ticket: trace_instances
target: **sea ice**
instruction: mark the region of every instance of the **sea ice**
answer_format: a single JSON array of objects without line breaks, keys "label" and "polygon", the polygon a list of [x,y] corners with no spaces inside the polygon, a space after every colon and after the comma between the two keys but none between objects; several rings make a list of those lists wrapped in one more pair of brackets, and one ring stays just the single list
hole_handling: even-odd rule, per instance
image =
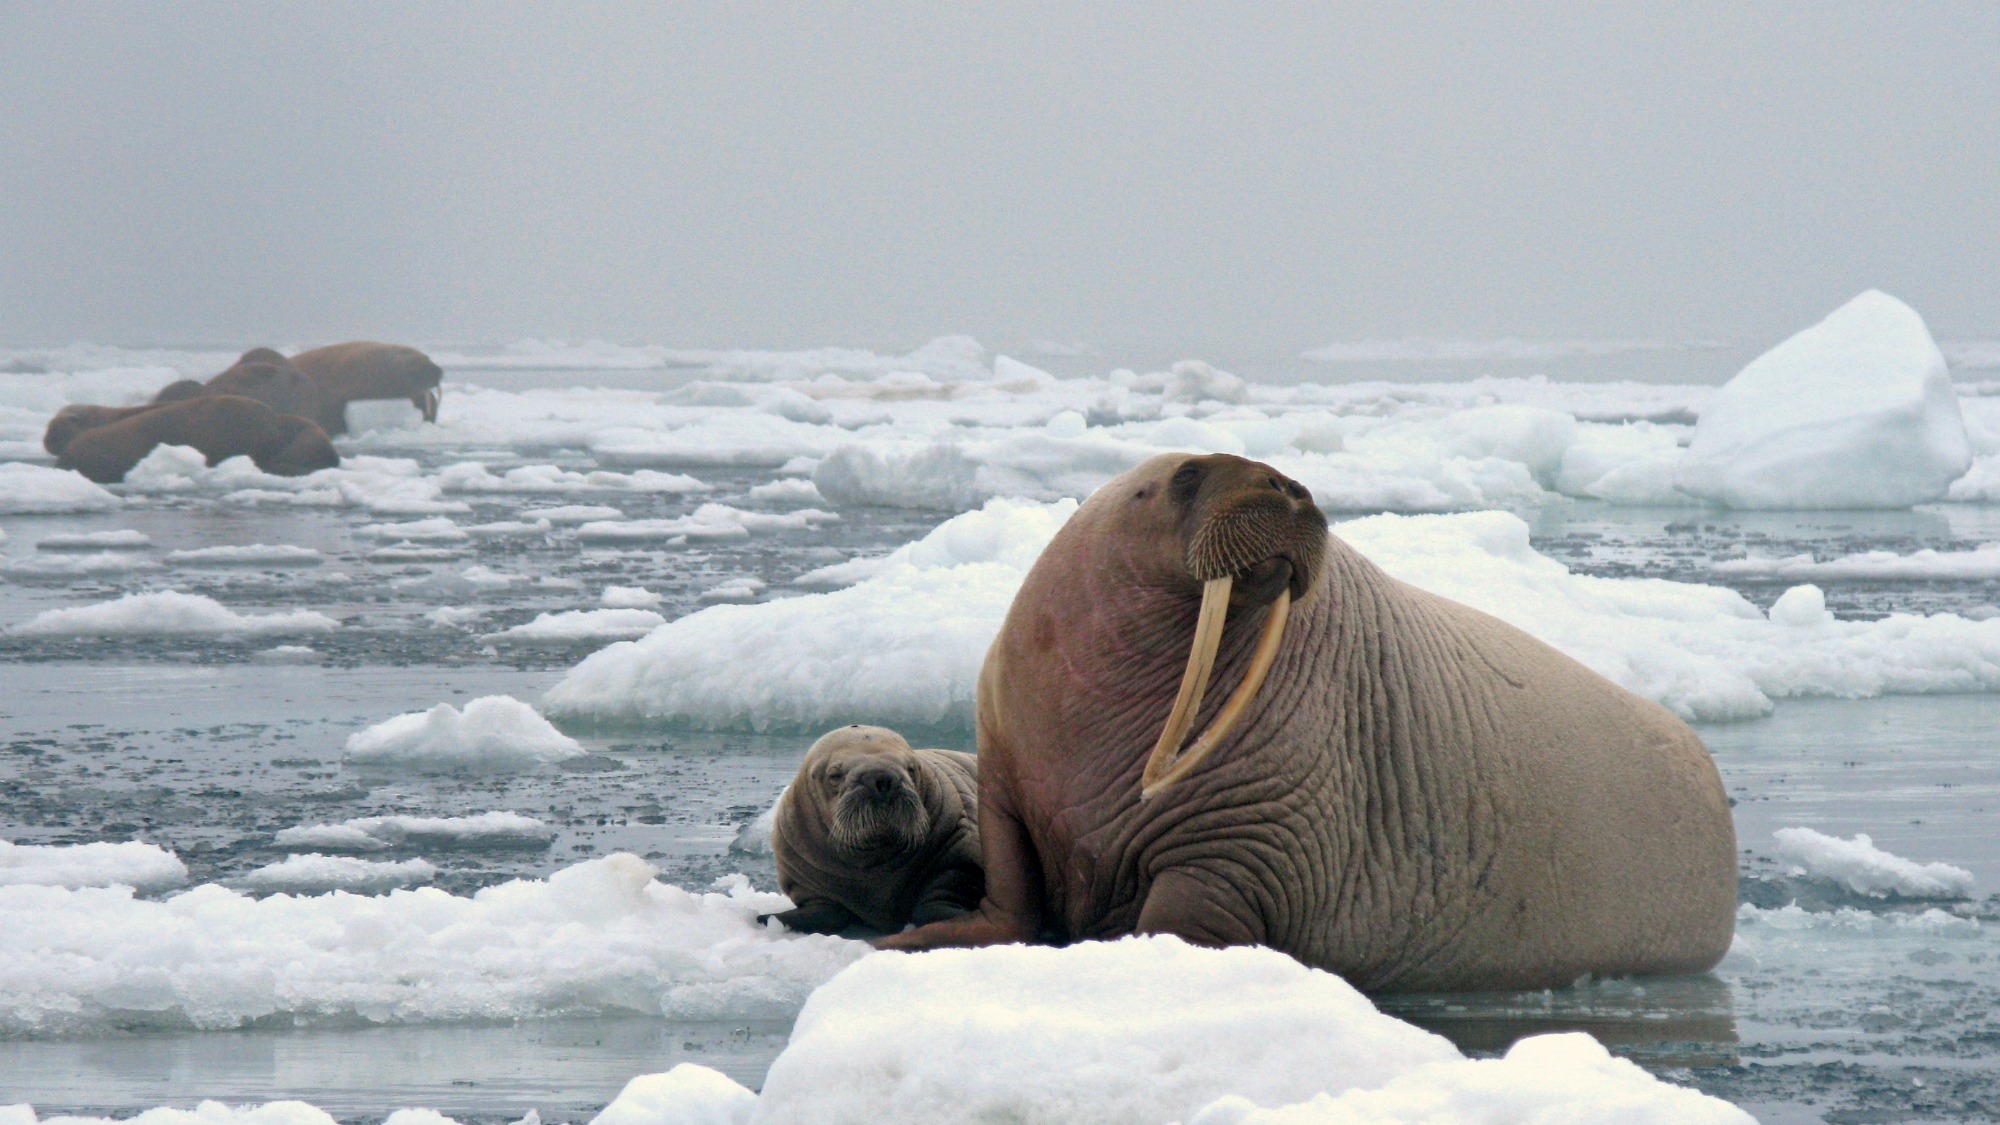
[{"label": "sea ice", "polygon": [[784,478],[755,486],[746,493],[749,499],[759,502],[810,505],[823,503],[826,499],[810,479]]},{"label": "sea ice", "polygon": [[543,521],[556,525],[575,525],[599,521],[624,520],[625,514],[621,509],[605,505],[562,505],[560,506],[526,509],[518,513],[521,519],[538,522]]},{"label": "sea ice", "polygon": [[628,640],[644,636],[665,623],[665,617],[653,610],[632,608],[606,608],[602,609],[540,613],[529,622],[483,636],[482,640],[521,644],[571,644],[602,640]]},{"label": "sea ice", "polygon": [[758,578],[745,576],[730,579],[703,592],[698,599],[701,603],[742,602],[753,601],[763,593],[767,584]]},{"label": "sea ice", "polygon": [[0,515],[106,511],[121,506],[120,498],[77,472],[15,462],[0,463]]},{"label": "sea ice", "polygon": [[133,528],[95,532],[58,534],[43,537],[36,542],[36,549],[44,551],[81,552],[146,549],[152,545],[151,537]]},{"label": "sea ice", "polygon": [[1969,871],[1943,862],[1919,863],[1874,847],[1870,836],[1862,832],[1850,840],[1826,835],[1804,826],[1776,830],[1777,854],[1799,865],[1808,874],[1840,882],[1854,892],[1875,897],[1894,895],[1911,898],[1962,899],[1972,896],[1975,878]]},{"label": "sea ice", "polygon": [[753,891],[740,875],[707,895],[659,883],[639,857],[621,853],[560,870],[545,880],[514,880],[461,897],[431,887],[366,897],[344,894],[258,897],[210,883],[161,901],[141,900],[125,888],[0,887],[0,1034],[51,1035],[143,1027],[225,1029],[256,1022],[370,1024],[631,1015],[683,1020],[789,1019],[814,987],[869,950],[862,942],[766,930],[754,917],[790,905],[778,894]]},{"label": "sea ice", "polygon": [[281,830],[273,837],[275,845],[290,849],[366,852],[413,844],[440,850],[477,850],[497,848],[544,847],[554,838],[554,830],[538,819],[513,812],[497,810],[466,817],[428,817],[397,815],[356,818],[334,824],[303,826]]},{"label": "sea ice", "polygon": [[580,743],[560,733],[528,705],[507,695],[474,698],[462,711],[444,702],[429,711],[400,715],[348,737],[344,755],[349,763],[431,772],[500,772],[530,768],[586,754]]},{"label": "sea ice", "polygon": [[1897,299],[1871,289],[1753,361],[1723,387],[1701,416],[1690,445],[1675,472],[1674,484],[1685,492],[1737,508],[1895,508],[1943,498],[1970,466],[1972,453],[1947,365],[1919,315]]},{"label": "sea ice", "polygon": [[687,516],[667,519],[586,522],[576,529],[576,538],[587,543],[639,543],[686,539],[696,540],[745,538],[754,533],[811,528],[840,518],[837,514],[819,509],[806,508],[783,513],[755,512],[717,503],[706,503]]},{"label": "sea ice", "polygon": [[607,585],[600,595],[600,603],[604,608],[619,609],[655,609],[666,602],[664,596],[640,586]]},{"label": "sea ice", "polygon": [[736,854],[769,856],[773,854],[772,837],[778,805],[782,802],[787,785],[769,807],[750,821],[741,826],[729,846],[729,851]]},{"label": "sea ice", "polygon": [[156,845],[139,841],[121,842],[96,842],[74,845],[29,845],[0,840],[0,886],[31,885],[73,888],[127,886],[146,893],[180,885],[187,880],[187,869],[177,856]]},{"label": "sea ice", "polygon": [[758,1100],[755,1094],[716,1070],[696,1064],[683,1063],[664,1073],[641,1075],[630,1080],[615,1099],[590,1121],[589,1125],[749,1125]]},{"label": "sea ice", "polygon": [[1986,544],[1972,550],[1941,552],[1930,548],[1902,556],[1889,551],[1869,551],[1818,562],[1810,555],[1799,555],[1776,559],[1755,557],[1717,562],[1711,568],[1718,574],[1737,577],[1761,577],[1789,581],[1815,580],[1934,581],[1989,581],[2000,578],[2000,544]]},{"label": "sea ice", "polygon": [[0,574],[12,579],[43,580],[74,578],[108,574],[119,574],[162,569],[163,564],[128,550],[106,551],[87,554],[56,553],[50,556],[9,559],[0,565]]},{"label": "sea ice", "polygon": [[600,491],[625,491],[643,493],[683,494],[708,491],[710,486],[691,476],[647,470],[625,473],[606,471],[576,472],[545,464],[520,466],[496,475],[486,465],[476,462],[462,462],[444,467],[437,475],[438,484],[446,492],[538,494],[555,494]]},{"label": "sea ice", "polygon": [[241,885],[251,891],[265,893],[315,894],[338,890],[359,894],[368,894],[429,883],[436,877],[437,869],[423,858],[400,861],[372,861],[346,856],[302,854],[252,870],[240,878]]},{"label": "sea ice", "polygon": [[354,535],[365,538],[386,539],[404,542],[462,542],[469,538],[468,533],[447,517],[434,517],[415,521],[367,524],[355,529]]},{"label": "sea ice", "polygon": [[324,562],[325,556],[315,549],[289,544],[265,544],[215,546],[169,552],[166,558],[169,563],[186,566],[316,566]]},{"label": "sea ice", "polygon": [[272,636],[328,632],[338,628],[339,622],[319,612],[304,610],[265,614],[240,614],[203,595],[192,595],[170,590],[126,595],[117,599],[92,605],[46,611],[10,630],[21,635],[124,636],[173,635],[217,635]]}]

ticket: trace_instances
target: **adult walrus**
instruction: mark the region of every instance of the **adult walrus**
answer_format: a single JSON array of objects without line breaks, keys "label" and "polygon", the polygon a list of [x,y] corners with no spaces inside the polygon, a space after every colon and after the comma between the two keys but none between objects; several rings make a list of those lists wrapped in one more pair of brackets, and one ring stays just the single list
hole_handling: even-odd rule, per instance
[{"label": "adult walrus", "polygon": [[[1159,455],[1097,490],[1055,537],[1026,578],[989,652],[978,684],[979,810],[987,893],[977,912],[878,941],[892,949],[1170,932],[1199,943],[1270,945],[1371,991],[1475,990],[1561,986],[1585,974],[1694,972],[1715,965],[1731,941],[1735,900],[1734,830],[1717,770],[1688,726],[1509,624],[1394,579],[1332,535],[1306,489],[1264,465],[1234,456]],[[1206,731],[1182,752],[1184,735],[1206,723]]]},{"label": "adult walrus", "polygon": [[421,351],[407,346],[357,340],[296,353],[290,360],[318,385],[321,401],[318,414],[312,415],[329,434],[347,433],[346,404],[352,401],[387,399],[409,399],[422,413],[424,422],[436,422],[441,392],[442,369]]},{"label": "adult walrus", "polygon": [[74,436],[58,456],[57,467],[76,470],[99,484],[118,482],[159,444],[190,446],[201,452],[211,467],[233,456],[248,455],[261,470],[277,475],[296,476],[339,465],[339,456],[324,431],[309,419],[277,413],[262,403],[242,396],[209,394],[182,401],[139,409],[122,418],[90,428]]},{"label": "adult walrus", "polygon": [[[200,393],[240,395],[262,402],[281,415],[294,415],[311,419],[320,415],[322,398],[318,383],[279,352],[269,347],[258,347],[245,352],[232,366],[208,380]],[[164,390],[156,402],[171,401]],[[179,385],[170,385],[170,391]]]},{"label": "adult walrus", "polygon": [[982,895],[979,836],[976,815],[977,761],[971,754],[933,749],[912,749],[902,736],[886,728],[856,725],[828,732],[809,749],[797,775],[778,802],[771,840],[780,890],[796,903],[793,909],[771,915],[792,930],[835,934],[857,923],[887,933],[963,913],[977,905]]}]

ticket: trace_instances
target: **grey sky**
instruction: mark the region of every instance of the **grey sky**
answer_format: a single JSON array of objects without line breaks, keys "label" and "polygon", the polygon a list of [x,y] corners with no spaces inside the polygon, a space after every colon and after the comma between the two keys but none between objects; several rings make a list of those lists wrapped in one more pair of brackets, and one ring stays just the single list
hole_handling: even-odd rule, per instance
[{"label": "grey sky", "polygon": [[1777,338],[1871,285],[1904,297],[1944,336],[2000,335],[2000,4],[1306,5],[723,5],[31,4],[0,0],[0,340],[18,343],[598,337],[701,346],[900,342],[961,330],[998,345],[1037,337],[1118,346],[1293,352],[1332,340],[1413,335]]}]

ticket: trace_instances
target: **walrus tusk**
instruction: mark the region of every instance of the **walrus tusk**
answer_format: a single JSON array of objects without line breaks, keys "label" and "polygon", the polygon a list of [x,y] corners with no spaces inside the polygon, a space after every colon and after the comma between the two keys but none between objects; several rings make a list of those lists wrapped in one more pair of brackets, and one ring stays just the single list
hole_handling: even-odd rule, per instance
[{"label": "walrus tusk", "polygon": [[1173,755],[1195,715],[1213,669],[1232,581],[1226,577],[1207,582],[1194,640],[1179,696],[1143,773],[1141,797],[1143,801],[1190,773],[1212,752],[1230,732],[1266,678],[1284,634],[1291,601],[1289,588],[1282,590],[1271,606],[1246,674],[1209,727],[1184,754]]}]

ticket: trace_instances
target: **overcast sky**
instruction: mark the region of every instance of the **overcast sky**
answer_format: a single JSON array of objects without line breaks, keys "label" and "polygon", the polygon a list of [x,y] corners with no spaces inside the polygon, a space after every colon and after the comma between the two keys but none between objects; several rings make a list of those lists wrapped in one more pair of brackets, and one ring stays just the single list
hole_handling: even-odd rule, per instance
[{"label": "overcast sky", "polygon": [[309,341],[360,336],[433,341],[585,336],[697,346],[909,342],[957,330],[999,345],[1040,338],[1097,345],[1293,352],[1330,341],[1403,336],[1777,339],[1870,285],[1908,299],[1942,336],[2000,336],[2000,5],[1977,4],[1121,4],[704,5],[52,4],[0,0],[0,339],[14,344]]}]

